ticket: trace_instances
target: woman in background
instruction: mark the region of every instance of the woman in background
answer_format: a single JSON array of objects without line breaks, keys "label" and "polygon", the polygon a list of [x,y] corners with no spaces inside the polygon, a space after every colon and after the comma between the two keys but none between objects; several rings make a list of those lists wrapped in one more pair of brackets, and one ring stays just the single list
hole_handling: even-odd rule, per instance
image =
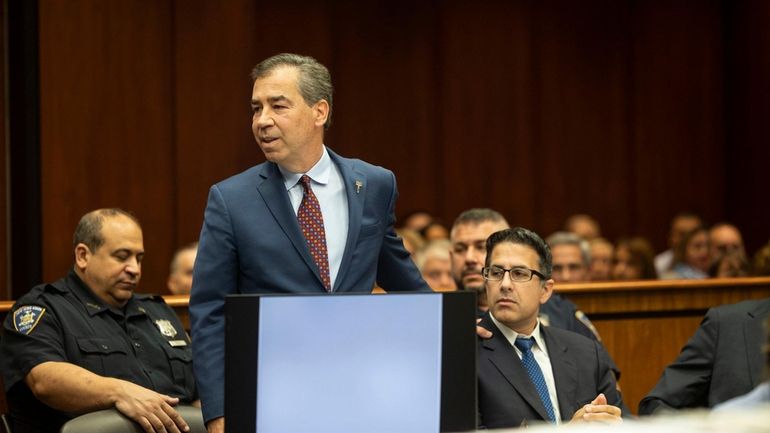
[{"label": "woman in background", "polygon": [[655,279],[657,276],[654,265],[654,252],[649,242],[645,239],[641,237],[635,237],[633,238],[625,238],[618,241],[615,250],[613,258],[612,277],[615,280],[628,280]]},{"label": "woman in background", "polygon": [[661,277],[663,279],[703,279],[709,277],[708,272],[711,260],[709,253],[709,249],[708,232],[705,227],[700,226],[685,234],[681,241],[676,247],[674,253],[674,264],[671,270],[664,273]]}]

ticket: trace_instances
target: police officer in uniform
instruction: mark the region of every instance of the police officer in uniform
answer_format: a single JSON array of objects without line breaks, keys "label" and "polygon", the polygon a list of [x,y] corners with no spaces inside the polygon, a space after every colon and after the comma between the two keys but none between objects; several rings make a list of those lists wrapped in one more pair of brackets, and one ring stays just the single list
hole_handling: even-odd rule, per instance
[{"label": "police officer in uniform", "polygon": [[179,433],[190,429],[174,408],[178,404],[191,404],[197,399],[192,369],[190,341],[175,313],[160,297],[133,293],[141,274],[141,262],[144,254],[142,232],[136,218],[121,209],[100,209],[87,214],[80,220],[74,235],[75,266],[66,277],[54,283],[37,286],[17,301],[5,321],[0,353],[0,365],[5,382],[14,433],[35,432],[58,432],[62,424],[78,414],[113,407],[142,426],[145,431]]}]

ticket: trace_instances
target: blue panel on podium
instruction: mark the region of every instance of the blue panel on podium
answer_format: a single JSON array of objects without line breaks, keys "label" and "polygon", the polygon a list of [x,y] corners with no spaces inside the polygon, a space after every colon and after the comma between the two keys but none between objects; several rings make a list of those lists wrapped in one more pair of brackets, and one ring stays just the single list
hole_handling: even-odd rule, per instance
[{"label": "blue panel on podium", "polygon": [[226,309],[226,425],[229,431],[266,433],[277,432],[419,432],[458,431],[474,429],[476,409],[475,384],[475,297],[472,293],[414,294],[377,295],[240,295],[228,297]]}]

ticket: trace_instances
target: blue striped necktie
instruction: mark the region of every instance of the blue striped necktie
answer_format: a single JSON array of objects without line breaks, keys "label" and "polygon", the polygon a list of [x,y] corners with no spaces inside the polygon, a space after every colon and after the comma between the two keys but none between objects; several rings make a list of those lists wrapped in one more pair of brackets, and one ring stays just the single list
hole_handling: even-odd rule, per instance
[{"label": "blue striped necktie", "polygon": [[540,397],[548,415],[548,421],[555,422],[555,418],[554,411],[545,380],[542,372],[531,350],[532,347],[535,342],[533,337],[527,338],[516,338],[515,345],[522,353],[521,361],[526,370]]}]

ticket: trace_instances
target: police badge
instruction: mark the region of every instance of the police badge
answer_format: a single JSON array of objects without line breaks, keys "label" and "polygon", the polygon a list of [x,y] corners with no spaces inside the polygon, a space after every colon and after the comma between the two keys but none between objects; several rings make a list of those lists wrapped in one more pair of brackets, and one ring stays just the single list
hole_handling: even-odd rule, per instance
[{"label": "police badge", "polygon": [[28,335],[35,327],[39,322],[46,310],[43,307],[31,305],[19,307],[14,313],[13,318],[14,326],[17,331]]},{"label": "police badge", "polygon": [[173,338],[178,334],[175,328],[169,320],[157,320],[153,323],[155,323],[159,330],[161,334],[169,338]]}]

